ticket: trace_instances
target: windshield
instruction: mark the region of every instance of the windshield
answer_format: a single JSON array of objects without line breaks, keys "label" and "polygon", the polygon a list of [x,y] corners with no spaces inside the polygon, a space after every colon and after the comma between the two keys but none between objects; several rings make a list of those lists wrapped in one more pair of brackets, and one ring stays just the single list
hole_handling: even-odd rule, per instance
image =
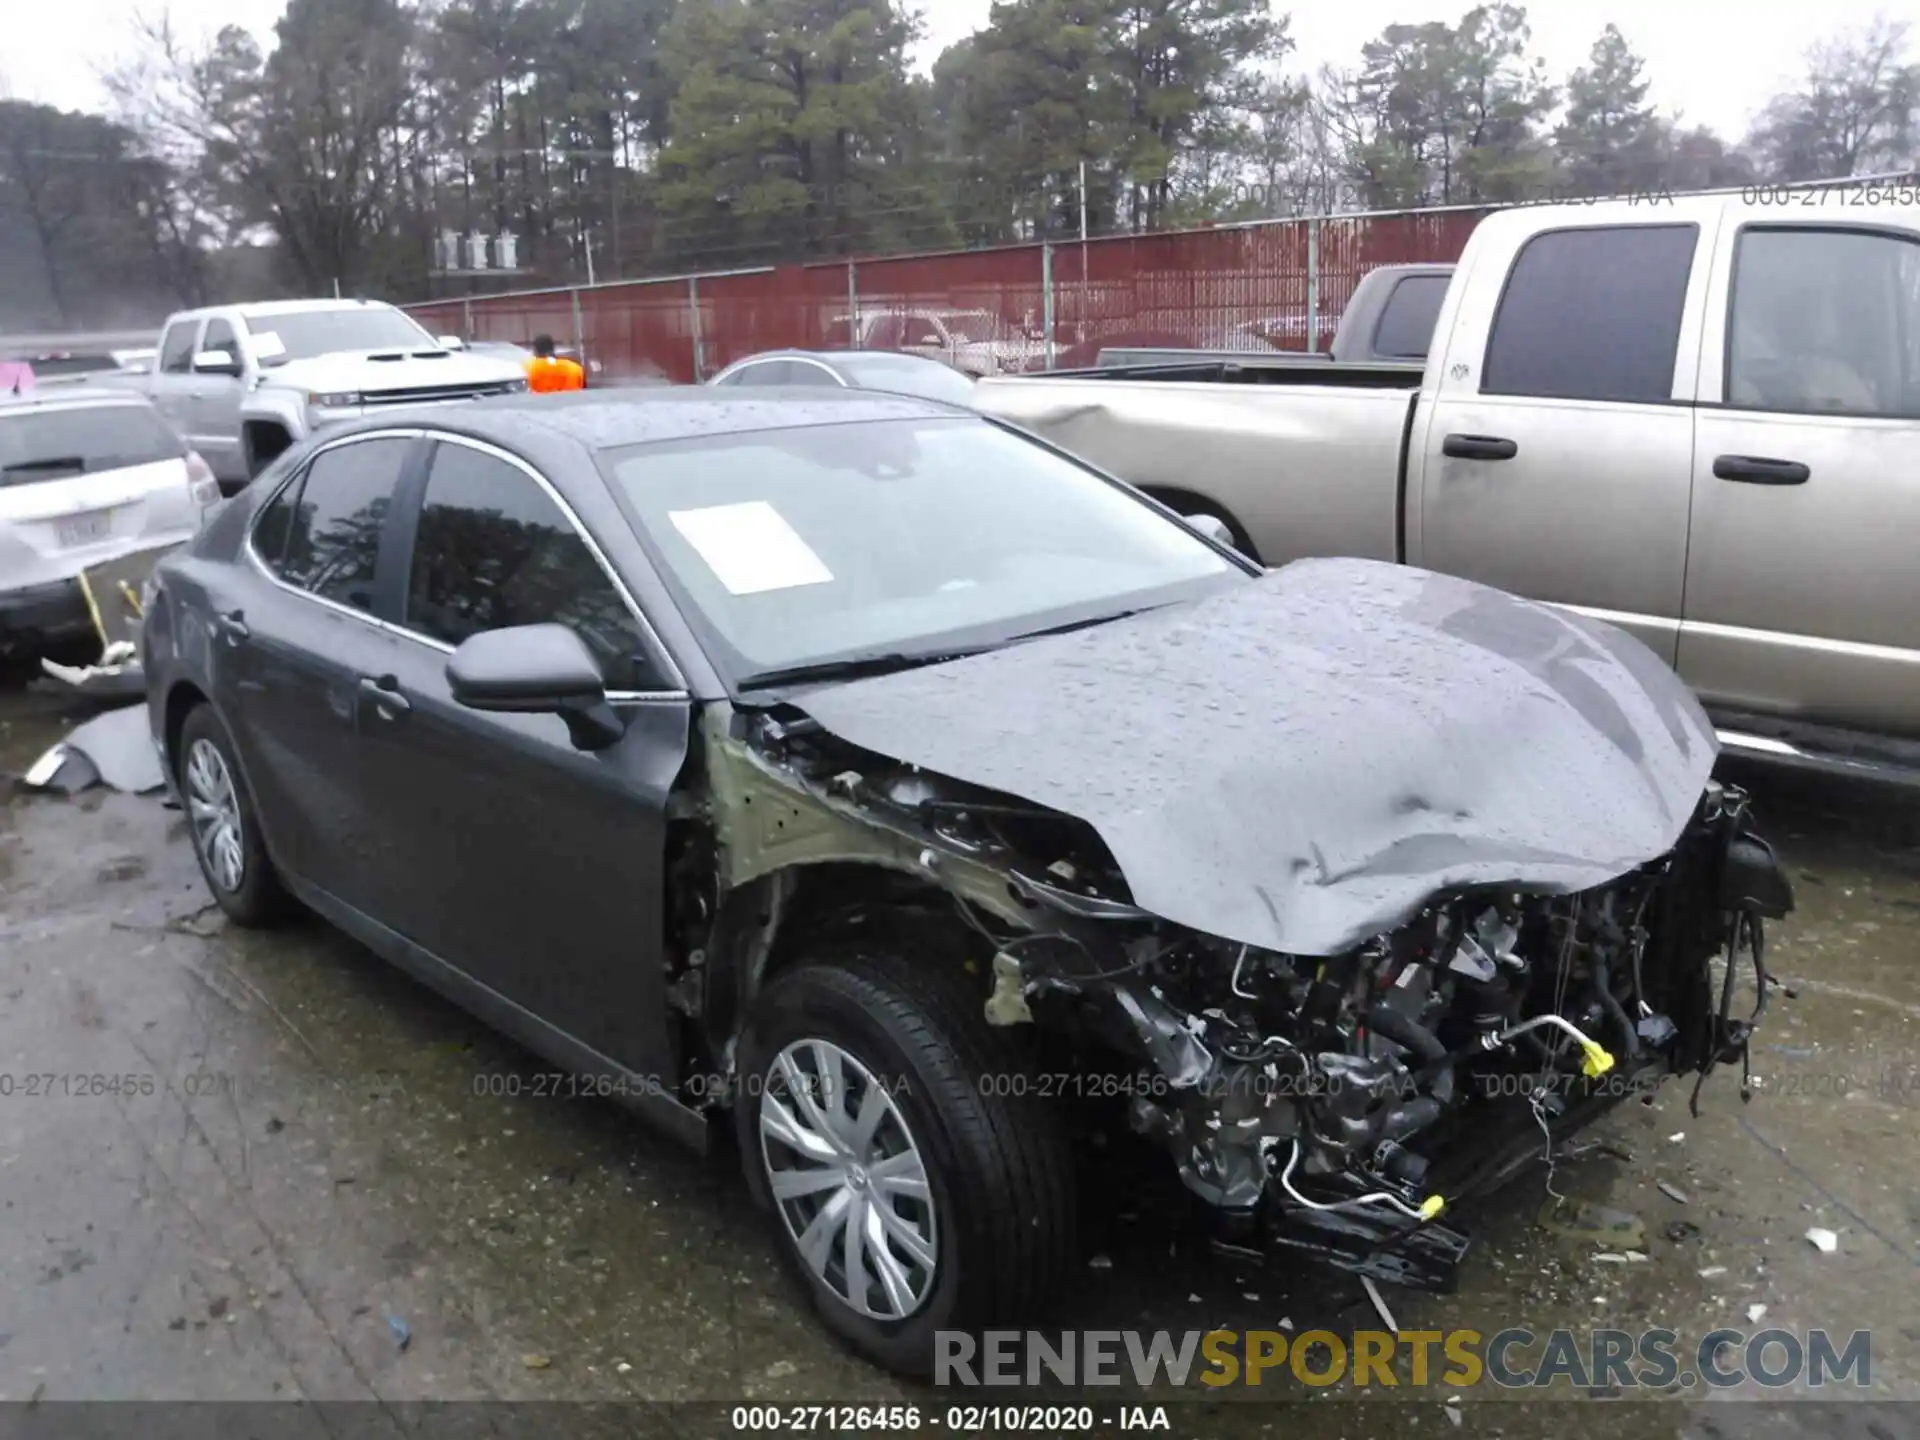
[{"label": "windshield", "polygon": [[1246,573],[1197,538],[1088,469],[982,419],[944,417],[818,425],[623,449],[607,457],[615,485],[644,542],[722,669],[744,684],[761,672],[883,654],[921,654],[1000,643],[1042,629],[1094,620],[1191,597],[1246,578]]},{"label": "windshield", "polygon": [[862,388],[914,395],[954,404],[970,406],[973,402],[974,383],[970,378],[939,362],[900,356],[835,356],[838,367]]},{"label": "windshield", "polygon": [[432,336],[403,313],[385,308],[357,307],[329,310],[245,316],[250,334],[257,339],[270,334],[276,336],[285,353],[266,354],[267,347],[255,346],[262,365],[268,367],[336,352],[437,346]]},{"label": "windshield", "polygon": [[186,454],[185,445],[153,409],[143,404],[108,404],[20,410],[0,407],[0,486],[14,486],[181,458]]},{"label": "windshield", "polygon": [[940,315],[950,334],[959,339],[970,342],[988,342],[1013,338],[1010,328],[996,316],[985,312],[948,312]]}]

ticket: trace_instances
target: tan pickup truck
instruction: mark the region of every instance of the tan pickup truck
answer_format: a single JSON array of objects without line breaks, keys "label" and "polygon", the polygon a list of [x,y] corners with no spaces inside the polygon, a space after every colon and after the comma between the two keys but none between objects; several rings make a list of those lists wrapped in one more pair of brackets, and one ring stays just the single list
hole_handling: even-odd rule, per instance
[{"label": "tan pickup truck", "polygon": [[1608,621],[1638,636],[1692,685],[1714,717],[1726,749],[1822,768],[1920,778],[1920,213],[1920,187],[1859,184],[1822,189],[1514,208],[1486,218],[1472,236],[1442,302],[1424,367],[1209,360],[981,381],[976,406],[1073,451],[1185,513],[1215,515],[1265,565],[1324,555],[1372,556],[1466,577]]}]

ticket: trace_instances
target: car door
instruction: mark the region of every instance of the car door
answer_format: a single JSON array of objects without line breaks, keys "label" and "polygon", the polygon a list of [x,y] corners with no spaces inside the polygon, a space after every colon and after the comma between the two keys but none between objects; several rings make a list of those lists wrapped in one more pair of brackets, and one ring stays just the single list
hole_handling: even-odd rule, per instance
[{"label": "car door", "polygon": [[395,431],[345,439],[319,450],[259,512],[229,592],[207,596],[214,611],[216,700],[234,738],[278,864],[339,900],[371,914],[387,869],[403,862],[382,815],[389,799],[365,786],[357,740],[360,677],[391,675],[402,641],[377,616],[394,611],[403,553],[395,550],[388,521],[418,432]]},{"label": "car door", "polygon": [[[662,956],[666,800],[686,752],[692,706],[627,593],[556,491],[524,460],[477,443],[441,435],[431,457],[418,501],[401,623],[408,634],[389,689],[367,699],[364,773],[373,787],[396,796],[393,839],[409,855],[404,881],[386,896],[385,922],[509,1004],[631,1070],[663,1074],[670,1054]],[[579,751],[558,715],[482,713],[455,703],[445,677],[449,654],[461,641],[484,630],[550,621],[571,625],[602,660],[613,702],[629,723],[624,738],[602,751]]]},{"label": "car door", "polygon": [[1701,370],[1685,621],[1679,647],[1679,671],[1714,708],[1880,733],[1920,737],[1920,571],[1912,556],[1920,513],[1920,219],[1909,210],[1902,225],[1876,215],[1859,223],[1790,224],[1771,217],[1730,227],[1718,253]]},{"label": "car door", "polygon": [[1407,559],[1413,564],[1582,611],[1623,627],[1673,664],[1682,611],[1693,444],[1692,392],[1708,266],[1695,264],[1700,226],[1662,223],[1548,229],[1526,239],[1507,274],[1471,274],[1430,396],[1423,394],[1409,451]]},{"label": "car door", "polygon": [[149,391],[154,403],[175,430],[187,437],[195,425],[193,406],[198,377],[193,374],[192,360],[197,351],[203,320],[197,316],[174,321],[164,332]]},{"label": "car door", "polygon": [[198,344],[200,352],[225,351],[233,361],[231,373],[197,372],[189,406],[191,426],[187,433],[188,442],[205,459],[218,478],[231,483],[247,479],[241,443],[241,404],[244,394],[244,356],[239,336],[229,320],[216,316],[208,319]]}]

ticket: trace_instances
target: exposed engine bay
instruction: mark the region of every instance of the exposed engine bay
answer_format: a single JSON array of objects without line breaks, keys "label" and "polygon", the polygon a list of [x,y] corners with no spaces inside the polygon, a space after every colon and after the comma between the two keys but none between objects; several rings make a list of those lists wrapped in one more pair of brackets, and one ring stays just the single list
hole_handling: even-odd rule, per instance
[{"label": "exposed engine bay", "polygon": [[[1448,1287],[1468,1239],[1436,1217],[1537,1161],[1598,1115],[1669,1077],[1740,1060],[1768,996],[1762,924],[1791,910],[1791,893],[1769,850],[1750,832],[1745,794],[1709,781],[1677,846],[1599,886],[1561,894],[1539,884],[1467,887],[1433,895],[1411,918],[1336,954],[1288,954],[1208,934],[1145,910],[1091,824],[1012,796],[939,776],[843,742],[804,714],[789,710],[711,721],[705,732],[720,889],[763,886],[759,916],[770,934],[796,876],[851,861],[893,877],[899,891],[877,889],[861,904],[904,906],[965,936],[980,971],[983,1015],[994,1026],[1028,1026],[1075,1062],[1074,1092],[1113,1100],[1134,1132],[1165,1149],[1186,1187],[1209,1206],[1222,1244],[1303,1252],[1360,1273],[1426,1289]],[[689,1014],[714,1011],[714,996],[682,976]]]}]

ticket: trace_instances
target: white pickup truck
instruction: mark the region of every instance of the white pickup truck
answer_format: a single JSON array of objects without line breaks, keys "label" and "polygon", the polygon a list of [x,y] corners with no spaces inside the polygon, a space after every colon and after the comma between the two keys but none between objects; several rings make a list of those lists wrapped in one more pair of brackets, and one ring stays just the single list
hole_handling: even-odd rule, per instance
[{"label": "white pickup truck", "polygon": [[147,393],[192,448],[206,460],[227,494],[239,489],[288,445],[321,427],[391,407],[454,402],[527,389],[527,373],[509,357],[465,353],[458,338],[436,338],[395,306],[362,300],[316,300],[219,306],[176,313],[165,322],[154,367],[143,373],[115,374],[110,382]]},{"label": "white pickup truck", "polygon": [[975,406],[1077,453],[1186,514],[1211,514],[1267,566],[1327,554],[1383,558],[1483,582],[1613,623],[1637,636],[1693,686],[1718,724],[1725,747],[1788,762],[1908,778],[1920,775],[1920,462],[1920,188],[1861,184],[1822,189],[1514,208],[1485,218],[1471,237],[1441,305],[1425,366],[1221,362],[981,380]]}]

